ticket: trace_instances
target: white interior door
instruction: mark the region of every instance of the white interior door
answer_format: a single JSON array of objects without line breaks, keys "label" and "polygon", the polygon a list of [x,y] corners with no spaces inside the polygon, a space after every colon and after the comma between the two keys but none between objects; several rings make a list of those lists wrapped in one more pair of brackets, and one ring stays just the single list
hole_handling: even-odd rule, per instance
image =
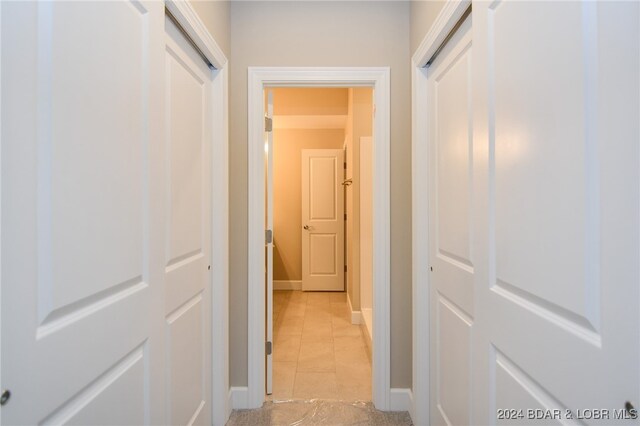
[{"label": "white interior door", "polygon": [[342,189],[344,154],[342,149],[313,149],[302,151],[302,221],[303,225],[302,238],[302,290],[307,291],[344,291],[344,197]]},{"label": "white interior door", "polygon": [[165,172],[166,231],[164,259],[166,293],[164,311],[165,315],[166,363],[167,391],[165,395],[168,424],[211,425],[211,282],[210,259],[211,235],[211,156],[212,126],[211,71],[171,20],[166,17],[165,82],[165,163],[167,168]]},{"label": "white interior door", "polygon": [[273,252],[274,248],[273,239],[273,214],[274,216],[273,201],[274,192],[273,179],[274,174],[273,165],[273,133],[272,129],[273,117],[273,92],[268,90],[267,94],[266,133],[266,168],[267,174],[266,203],[266,224],[267,236],[265,244],[266,250],[266,336],[267,343],[266,358],[266,394],[272,394],[273,378],[272,368],[273,340]]},{"label": "white interior door", "polygon": [[470,388],[472,375],[471,364],[474,305],[474,255],[472,251],[474,207],[471,200],[473,189],[471,85],[472,63],[471,19],[467,18],[430,67],[428,71],[430,108],[428,112],[429,131],[429,163],[430,261],[431,276],[430,305],[431,342],[430,347],[431,393],[431,423],[436,424],[470,424],[471,404]]},{"label": "white interior door", "polygon": [[1,410],[2,424],[137,424],[164,423],[164,341],[162,328],[164,236],[163,203],[163,132],[162,63],[164,6],[161,2],[2,2],[2,372],[2,387],[12,394]]},{"label": "white interior door", "polygon": [[[638,419],[615,420],[614,416],[625,416],[625,403],[640,407],[640,280],[638,267],[640,218],[639,145],[640,88],[638,54],[640,47],[640,4],[636,2],[483,2],[473,6],[474,48],[474,167],[477,173],[474,191],[478,198],[474,224],[483,231],[475,235],[476,321],[481,326],[474,335],[474,423],[513,423],[511,419],[498,418],[498,409],[572,409],[572,422],[615,424],[637,424]],[[579,409],[609,409],[610,419],[579,418]]]}]

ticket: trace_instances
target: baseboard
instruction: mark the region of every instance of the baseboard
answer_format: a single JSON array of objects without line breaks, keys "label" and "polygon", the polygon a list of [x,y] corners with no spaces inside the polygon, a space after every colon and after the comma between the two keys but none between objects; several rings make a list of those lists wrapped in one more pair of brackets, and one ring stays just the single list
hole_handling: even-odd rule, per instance
[{"label": "baseboard", "polygon": [[391,388],[389,398],[389,405],[390,411],[408,411],[413,419],[413,397],[411,389],[407,388]]},{"label": "baseboard", "polygon": [[245,387],[231,387],[229,393],[230,395],[231,409],[244,409],[249,408],[248,399],[248,387],[244,386]]},{"label": "baseboard", "polygon": [[349,311],[351,312],[351,323],[355,325],[363,324],[362,323],[362,315],[360,311],[354,311],[350,300],[349,294],[347,292],[347,299]]},{"label": "baseboard", "polygon": [[302,281],[286,280],[274,280],[273,283],[273,289],[276,290],[301,290],[302,288]]}]

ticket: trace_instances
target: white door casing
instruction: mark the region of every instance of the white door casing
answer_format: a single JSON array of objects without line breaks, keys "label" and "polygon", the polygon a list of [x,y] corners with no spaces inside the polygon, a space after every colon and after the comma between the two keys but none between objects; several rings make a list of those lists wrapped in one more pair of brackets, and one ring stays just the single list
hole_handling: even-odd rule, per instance
[{"label": "white door casing", "polygon": [[386,67],[339,68],[249,67],[248,72],[248,141],[248,184],[249,188],[248,245],[248,355],[248,385],[246,389],[236,389],[233,394],[234,408],[256,408],[262,406],[265,399],[265,366],[264,357],[265,328],[264,271],[265,258],[264,241],[265,194],[264,145],[264,88],[285,85],[295,85],[301,87],[340,87],[369,86],[374,88],[374,101],[376,112],[374,119],[374,185],[376,192],[373,201],[373,258],[373,298],[374,310],[373,339],[376,343],[372,353],[373,387],[373,402],[377,409],[386,410],[390,408],[390,295],[390,179],[389,175],[390,129],[390,69]]},{"label": "white door casing", "polygon": [[301,152],[302,170],[302,286],[303,291],[344,291],[344,196],[342,183],[344,172],[344,153],[342,149],[308,149]]},{"label": "white door casing", "polygon": [[167,391],[165,395],[168,422],[172,424],[211,424],[210,400],[211,396],[211,304],[210,256],[211,238],[211,128],[212,106],[210,70],[170,19],[166,17],[165,83],[165,159],[166,210],[165,279],[166,363]]},{"label": "white door casing", "polygon": [[[225,159],[211,159],[210,142],[215,138],[217,151],[225,151],[226,133],[217,116],[224,116],[223,95],[214,107],[200,103],[200,140],[208,139],[199,155],[201,182],[194,181],[184,168],[194,151],[170,143],[163,125],[171,110],[165,102],[165,19],[163,2],[53,3],[3,3],[2,7],[2,114],[2,147],[4,163],[2,169],[3,225],[2,254],[2,389],[11,389],[11,398],[1,411],[2,423],[106,423],[110,424],[209,423],[212,415],[210,389],[212,376],[225,377],[222,371],[211,373],[210,278],[210,225],[222,223],[224,198],[215,206],[216,218],[211,221],[211,181],[208,169],[213,161],[226,171]],[[227,62],[189,5],[166,3],[212,63],[222,68]],[[202,236],[194,247],[194,225],[178,201],[179,197],[200,195]],[[202,95],[224,94],[223,68],[212,73],[205,65],[204,80],[216,77],[215,89],[208,83]],[[216,402],[215,424],[224,424],[227,415],[224,403]],[[174,45],[176,55],[181,58],[191,47],[183,40]],[[185,140],[178,117],[173,116],[175,136]],[[221,268],[214,274],[222,292],[226,275]],[[207,261],[198,272],[193,264],[197,257]],[[216,243],[215,251],[225,259],[225,247]]]},{"label": "white door casing", "polygon": [[[430,393],[424,386],[425,371],[418,368],[414,388],[416,423],[436,423],[489,424],[533,423],[529,409],[556,410],[561,418],[546,423],[631,424],[636,422],[624,409],[627,402],[638,408],[640,311],[639,272],[639,130],[636,118],[640,112],[638,51],[640,38],[639,5],[635,3],[610,3],[478,2],[473,4],[473,65],[466,79],[460,74],[457,89],[444,100],[441,77],[461,69],[461,59],[446,68],[445,63],[464,32],[463,27],[428,69],[421,69],[467,5],[449,1],[414,58],[414,117],[427,115],[426,125],[414,121],[414,162],[429,161],[430,173],[414,168],[414,230],[421,238],[414,241],[414,293],[423,296],[414,300],[414,359],[430,358],[433,373]],[[467,170],[468,185],[460,178],[446,195],[460,208],[448,220],[465,211],[472,219],[461,237],[462,222],[452,230],[442,223],[440,190],[450,172]],[[468,258],[458,259],[458,266],[474,276],[447,276],[442,257],[443,241],[469,240]],[[470,129],[469,145],[447,152],[454,163],[443,162],[443,142],[452,148],[457,146],[454,136],[442,141],[441,122],[459,116],[458,130]],[[576,418],[587,409],[606,409],[610,418]],[[450,346],[444,365],[440,351],[425,352],[425,336],[435,349]],[[520,418],[500,417],[500,410],[509,409]],[[448,112],[441,107],[450,102],[464,105]],[[432,273],[418,261],[428,254]],[[429,283],[429,298],[419,289]],[[420,315],[428,307],[430,322]],[[424,410],[425,397],[432,400],[428,410]],[[430,175],[428,190],[421,182]],[[465,95],[465,79],[472,89]],[[436,115],[436,129],[428,126]]]}]

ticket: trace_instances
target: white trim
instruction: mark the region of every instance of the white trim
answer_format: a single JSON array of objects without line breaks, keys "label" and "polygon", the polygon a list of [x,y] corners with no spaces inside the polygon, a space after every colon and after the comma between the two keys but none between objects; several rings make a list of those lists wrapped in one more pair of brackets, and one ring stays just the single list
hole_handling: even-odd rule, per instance
[{"label": "white trim", "polygon": [[390,69],[386,67],[338,68],[309,68],[249,67],[248,75],[248,252],[248,402],[250,407],[259,408],[265,399],[265,364],[264,360],[265,338],[264,246],[265,188],[263,127],[264,123],[264,106],[263,91],[265,87],[284,86],[308,87],[312,86],[349,87],[361,86],[374,88],[374,102],[376,109],[374,120],[374,175],[373,226],[374,230],[373,277],[373,308],[374,312],[373,337],[375,349],[373,355],[373,404],[380,410],[389,410],[390,378],[390,155]]},{"label": "white trim", "polygon": [[349,294],[347,292],[347,296],[348,308],[351,314],[351,324],[357,325],[362,324],[362,316],[361,311],[354,311],[350,298]]},{"label": "white trim", "polygon": [[273,289],[276,290],[301,290],[302,288],[302,281],[292,280],[274,280],[273,283]]},{"label": "white trim", "polygon": [[251,408],[248,403],[248,387],[231,387],[229,391],[229,401],[230,399],[232,409],[246,409]]},{"label": "white trim", "polygon": [[412,278],[412,345],[413,349],[412,360],[412,399],[413,403],[412,417],[414,424],[430,424],[430,406],[429,368],[430,364],[429,339],[430,310],[429,306],[429,278],[428,265],[424,260],[429,258],[428,245],[428,172],[427,127],[425,118],[427,113],[427,73],[424,67],[433,54],[463,15],[471,3],[471,0],[448,0],[412,58]]},{"label": "white trim", "polygon": [[216,69],[221,69],[227,66],[227,59],[222,50],[207,29],[204,23],[193,8],[189,1],[185,0],[165,0],[165,6],[184,29],[192,40]]},{"label": "white trim", "polygon": [[390,411],[408,411],[412,418],[412,421],[416,424],[413,418],[413,397],[412,392],[410,388],[392,388],[390,391]]},{"label": "white trim", "polygon": [[227,59],[189,2],[181,0],[165,0],[165,6],[216,69],[212,71],[212,96],[213,102],[212,117],[212,165],[211,169],[212,187],[211,199],[213,200],[211,225],[212,239],[211,255],[212,317],[212,347],[224,350],[212,350],[212,374],[211,417],[213,425],[225,425],[230,415],[229,392],[229,380],[228,295],[229,236],[228,225],[228,202],[229,198],[228,187],[228,74]]}]

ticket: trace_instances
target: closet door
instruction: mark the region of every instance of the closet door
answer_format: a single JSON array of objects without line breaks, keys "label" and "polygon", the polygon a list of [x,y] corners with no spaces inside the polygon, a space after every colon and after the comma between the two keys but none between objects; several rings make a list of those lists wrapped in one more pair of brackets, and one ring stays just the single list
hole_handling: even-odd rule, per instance
[{"label": "closet door", "polygon": [[472,54],[472,19],[467,17],[428,69],[428,93],[430,108],[428,112],[429,144],[429,169],[430,264],[430,322],[431,420],[431,424],[469,424],[471,412],[471,384],[473,373],[471,368],[472,336],[474,329],[474,301],[475,257],[473,249],[475,206],[473,202],[473,158],[474,142],[472,133],[471,82],[473,69]]},{"label": "closet door", "polygon": [[164,153],[165,217],[166,229],[164,249],[164,265],[166,292],[164,307],[165,321],[164,325],[167,387],[166,397],[167,423],[177,425],[211,425],[211,282],[210,259],[211,235],[211,157],[212,125],[211,71],[170,18],[166,18],[165,81],[165,149]]},{"label": "closet door", "polygon": [[[481,202],[476,211],[474,247],[475,295],[475,323],[473,353],[473,424],[535,422],[527,409],[558,410],[546,423],[563,422],[638,424],[624,408],[627,403],[640,408],[639,294],[639,126],[639,4],[635,2],[539,2],[501,1],[473,3],[474,75],[474,167],[477,179],[473,188]],[[581,410],[607,409],[609,417],[599,421]],[[515,409],[505,417],[501,409]]]},{"label": "closet door", "polygon": [[164,223],[156,213],[163,209],[162,144],[163,100],[161,94],[163,66],[162,58],[164,5],[159,2],[2,2],[2,62],[2,388],[11,394],[0,412],[2,424],[134,424],[163,423],[163,336],[159,325],[163,307],[163,261]]}]

